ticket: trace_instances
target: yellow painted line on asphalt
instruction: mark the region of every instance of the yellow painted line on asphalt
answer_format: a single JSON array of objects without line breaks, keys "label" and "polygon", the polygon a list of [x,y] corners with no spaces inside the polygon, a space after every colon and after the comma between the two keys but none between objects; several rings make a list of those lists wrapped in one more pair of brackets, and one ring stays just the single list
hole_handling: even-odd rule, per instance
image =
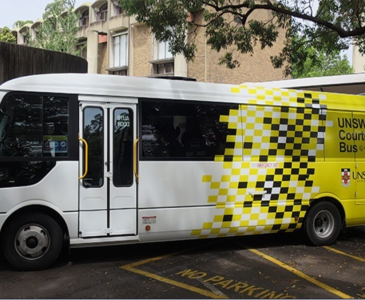
[{"label": "yellow painted line on asphalt", "polygon": [[148,272],[132,267],[135,265],[139,265],[154,261],[156,261],[166,257],[172,256],[174,254],[169,254],[167,255],[158,257],[151,259],[146,260],[136,263],[134,263],[120,267],[122,269],[157,280],[177,287],[182,288],[201,295],[207,297],[214,299],[229,299],[224,294],[220,293],[215,293],[183,283],[167,278]]},{"label": "yellow painted line on asphalt", "polygon": [[159,256],[144,260],[135,262],[121,267],[122,268],[134,268],[134,267],[149,263],[156,261],[161,260],[168,257],[174,256],[181,253],[188,251],[189,250],[185,250],[183,251],[179,251],[171,253],[165,255]]},{"label": "yellow painted line on asphalt", "polygon": [[228,299],[228,297],[221,293],[215,293],[190,285],[186,284],[164,277],[148,272],[136,268],[134,267],[138,266],[161,260],[168,257],[174,256],[181,253],[186,252],[190,250],[200,248],[198,247],[194,247],[186,249],[181,251],[175,252],[160,256],[140,261],[122,266],[120,268],[131,272],[163,282],[171,285],[176,286],[210,298],[215,299]]},{"label": "yellow painted line on asphalt", "polygon": [[360,257],[349,254],[338,250],[328,246],[324,246],[322,247],[330,251],[346,256],[351,258],[365,263],[365,259]]},{"label": "yellow painted line on asphalt", "polygon": [[298,270],[297,270],[290,266],[274,258],[259,251],[255,249],[250,248],[246,248],[250,251],[283,268],[308,281],[333,294],[343,299],[352,299],[353,297],[341,292],[336,289],[321,282],[312,277],[309,276]]}]

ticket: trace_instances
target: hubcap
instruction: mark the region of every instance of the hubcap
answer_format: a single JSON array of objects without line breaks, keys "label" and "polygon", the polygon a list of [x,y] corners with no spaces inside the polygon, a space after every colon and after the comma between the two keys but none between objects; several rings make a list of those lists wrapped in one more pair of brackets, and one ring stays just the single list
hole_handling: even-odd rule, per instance
[{"label": "hubcap", "polygon": [[40,258],[48,251],[50,244],[50,239],[48,231],[45,228],[38,224],[29,224],[22,227],[17,233],[15,237],[15,247],[17,251],[23,258],[31,260]]},{"label": "hubcap", "polygon": [[314,223],[313,224],[316,235],[321,238],[325,238],[331,235],[334,229],[334,218],[332,214],[328,211],[327,210],[323,210],[319,212],[318,212],[314,219]]}]

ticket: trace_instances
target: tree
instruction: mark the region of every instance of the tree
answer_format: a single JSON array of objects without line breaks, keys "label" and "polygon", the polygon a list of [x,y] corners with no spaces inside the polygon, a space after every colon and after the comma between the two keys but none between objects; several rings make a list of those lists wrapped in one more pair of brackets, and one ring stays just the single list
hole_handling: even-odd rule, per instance
[{"label": "tree", "polygon": [[[129,15],[135,15],[137,21],[147,25],[158,40],[169,41],[172,54],[182,53],[187,60],[193,60],[196,49],[194,37],[197,28],[202,27],[206,30],[207,43],[214,50],[219,51],[224,50],[225,54],[220,58],[220,63],[224,64],[233,69],[241,64],[234,56],[238,54],[253,54],[255,45],[259,45],[262,49],[272,46],[277,40],[280,30],[284,30],[286,34],[286,41],[283,46],[283,50],[278,55],[270,57],[274,67],[281,67],[285,65],[285,75],[291,74],[292,54],[302,45],[303,39],[292,39],[294,34],[306,37],[306,43],[310,46],[321,51],[326,55],[335,51],[340,51],[349,48],[350,43],[357,45],[361,53],[365,53],[365,1],[361,0],[120,0],[120,4]],[[255,19],[254,12],[269,11],[273,14],[271,20],[263,20]],[[204,8],[204,18],[202,22],[190,19],[188,14],[197,12]],[[296,65],[302,63],[297,60]]]},{"label": "tree", "polygon": [[33,46],[49,50],[58,51],[75,55],[79,55],[79,51],[76,47],[77,43],[76,33],[78,30],[77,22],[79,17],[74,12],[74,8],[75,0],[56,0],[46,6],[42,24],[40,25],[36,39],[30,41],[30,45]]},{"label": "tree", "polygon": [[341,56],[341,52],[335,51],[327,55],[323,52],[319,52],[312,48],[309,50],[316,55],[316,59],[309,57],[297,68],[297,65],[292,65],[292,74],[291,74],[293,78],[300,78],[315,77],[326,76],[341,75],[350,74],[354,73],[354,70],[350,64],[348,60],[347,56]]},{"label": "tree", "polygon": [[0,32],[0,41],[11,43],[16,43],[16,37],[12,34],[11,30],[7,27],[4,27]]},{"label": "tree", "polygon": [[[303,61],[297,62],[292,63],[292,72],[291,77],[296,78],[317,77],[324,76],[341,75],[350,74],[354,73],[354,69],[350,65],[347,56],[341,56],[341,51],[335,50],[331,53],[326,54],[324,51],[320,51],[316,49],[312,46],[308,47],[303,46],[295,52],[295,56],[296,55],[303,59]],[[298,61],[297,59],[293,58],[292,61]]]}]

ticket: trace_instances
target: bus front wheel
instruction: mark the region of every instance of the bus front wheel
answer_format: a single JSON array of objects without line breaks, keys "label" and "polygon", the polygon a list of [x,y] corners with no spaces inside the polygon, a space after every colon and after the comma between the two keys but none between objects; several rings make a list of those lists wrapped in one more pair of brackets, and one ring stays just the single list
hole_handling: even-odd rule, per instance
[{"label": "bus front wheel", "polygon": [[329,202],[319,202],[312,207],[308,212],[305,220],[304,227],[307,236],[310,242],[315,245],[320,246],[329,245],[335,242],[340,232],[341,228],[341,217],[339,212],[335,205]]},{"label": "bus front wheel", "polygon": [[63,233],[59,224],[49,216],[42,213],[24,213],[17,216],[8,224],[4,230],[2,242],[2,247],[4,255],[11,265],[20,270],[39,270],[47,268],[56,261],[61,252],[63,244]]}]

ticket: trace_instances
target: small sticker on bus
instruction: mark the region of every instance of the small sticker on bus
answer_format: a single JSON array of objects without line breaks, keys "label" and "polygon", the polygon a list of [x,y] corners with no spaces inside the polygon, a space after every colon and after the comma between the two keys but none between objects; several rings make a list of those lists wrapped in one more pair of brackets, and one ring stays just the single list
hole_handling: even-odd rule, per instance
[{"label": "small sticker on bus", "polygon": [[143,218],[142,216],[143,224],[156,224],[156,216],[144,216]]},{"label": "small sticker on bus", "polygon": [[251,163],[251,168],[275,168],[279,167],[279,163],[275,162],[258,162],[256,163]]}]

